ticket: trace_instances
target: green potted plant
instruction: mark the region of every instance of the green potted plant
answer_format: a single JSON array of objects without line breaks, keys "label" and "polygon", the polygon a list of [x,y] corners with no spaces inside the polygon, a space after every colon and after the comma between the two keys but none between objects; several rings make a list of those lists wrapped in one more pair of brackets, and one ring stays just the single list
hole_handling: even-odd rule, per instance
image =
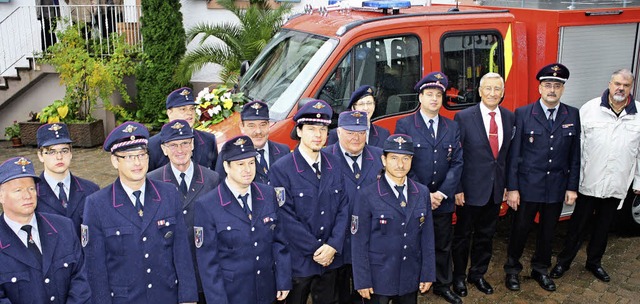
[{"label": "green potted plant", "polygon": [[12,141],[12,146],[14,147],[18,147],[22,146],[21,140],[20,137],[20,127],[17,121],[14,121],[13,124],[5,128],[5,135],[7,139]]}]

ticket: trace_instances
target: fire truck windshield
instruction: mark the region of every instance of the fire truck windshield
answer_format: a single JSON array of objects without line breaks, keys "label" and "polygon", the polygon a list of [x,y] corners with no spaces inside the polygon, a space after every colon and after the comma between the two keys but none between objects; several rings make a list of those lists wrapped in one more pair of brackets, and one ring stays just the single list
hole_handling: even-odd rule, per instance
[{"label": "fire truck windshield", "polygon": [[267,44],[261,53],[251,65],[249,69],[240,81],[240,90],[249,98],[253,100],[261,100],[269,104],[270,111],[270,118],[275,121],[284,119],[298,100],[313,78],[318,72],[338,43],[337,40],[301,32],[283,29]]}]

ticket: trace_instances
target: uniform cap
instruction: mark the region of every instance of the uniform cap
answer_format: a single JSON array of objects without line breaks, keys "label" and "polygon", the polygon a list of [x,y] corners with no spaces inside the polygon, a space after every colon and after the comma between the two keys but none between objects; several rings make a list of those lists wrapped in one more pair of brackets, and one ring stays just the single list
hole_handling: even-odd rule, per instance
[{"label": "uniform cap", "polygon": [[241,114],[241,121],[260,120],[269,120],[269,110],[267,104],[261,101],[253,101],[244,105]]},{"label": "uniform cap", "polygon": [[567,67],[559,63],[552,63],[541,68],[537,74],[536,79],[541,82],[545,80],[548,81],[555,81],[564,83],[569,79],[570,73]]},{"label": "uniform cap", "polygon": [[59,144],[63,144],[72,143],[67,125],[62,123],[54,123],[52,124],[45,124],[39,127],[36,135],[38,148],[51,146]]},{"label": "uniform cap", "polygon": [[186,87],[182,87],[172,92],[167,96],[166,101],[166,109],[170,109],[172,108],[179,107],[187,105],[194,105],[196,104],[193,93],[191,88]]},{"label": "uniform cap", "polygon": [[233,138],[226,142],[221,149],[220,154],[224,161],[235,161],[257,156],[258,154],[254,147],[252,140],[248,136],[242,135]]},{"label": "uniform cap", "polygon": [[363,111],[345,111],[340,113],[338,121],[338,126],[346,130],[353,131],[363,131],[368,130],[368,126],[367,113]]},{"label": "uniform cap", "polygon": [[297,124],[317,124],[330,125],[333,112],[331,107],[323,100],[311,100],[298,110],[293,119]]},{"label": "uniform cap", "polygon": [[373,87],[368,85],[363,85],[354,91],[351,96],[349,104],[347,108],[351,109],[356,102],[363,98],[367,96],[373,96],[374,92]]},{"label": "uniform cap", "polygon": [[40,181],[40,178],[36,174],[32,162],[28,159],[24,157],[15,157],[7,160],[0,164],[0,184],[3,184],[14,179],[26,177],[33,177],[36,183]]},{"label": "uniform cap", "polygon": [[423,89],[432,88],[436,88],[442,90],[442,92],[445,92],[448,86],[448,77],[443,73],[438,71],[430,73],[423,78],[416,84],[414,88],[416,92],[421,93]]},{"label": "uniform cap", "polygon": [[122,151],[140,147],[141,146],[146,146],[148,142],[149,132],[145,126],[136,122],[128,121],[113,129],[107,137],[104,143],[103,148],[105,151],[113,153],[117,151]]},{"label": "uniform cap", "polygon": [[161,130],[160,135],[161,143],[183,139],[192,138],[194,137],[193,132],[187,121],[179,119],[170,122],[164,125]]},{"label": "uniform cap", "polygon": [[383,145],[383,151],[387,153],[407,154],[412,155],[414,154],[414,149],[412,140],[411,136],[403,134],[395,134],[388,137],[385,141]]}]

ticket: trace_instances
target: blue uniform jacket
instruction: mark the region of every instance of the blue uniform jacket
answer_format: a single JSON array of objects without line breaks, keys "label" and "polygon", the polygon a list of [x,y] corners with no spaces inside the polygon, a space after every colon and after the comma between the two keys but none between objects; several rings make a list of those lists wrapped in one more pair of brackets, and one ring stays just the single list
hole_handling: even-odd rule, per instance
[{"label": "blue uniform jacket", "polygon": [[342,169],[338,164],[340,160],[335,156],[324,151],[320,151],[321,163],[321,179],[318,179],[314,171],[296,148],[293,152],[278,160],[271,168],[271,183],[275,188],[282,187],[285,191],[285,202],[281,207],[283,211],[281,215],[282,221],[285,228],[285,236],[289,239],[293,277],[307,277],[324,273],[326,269],[313,260],[313,255],[320,246],[326,243],[337,251],[333,262],[329,265],[328,269],[335,269],[343,265],[342,256],[343,248],[348,222],[348,200],[344,190],[344,183]]},{"label": "blue uniform jacket", "polygon": [[[203,166],[194,163],[194,173],[189,187],[187,196],[182,198],[182,210],[187,228],[188,239],[193,240],[194,235],[193,230],[194,212],[196,199],[217,187],[220,182],[219,175],[215,172]],[[167,164],[147,174],[149,179],[170,183],[179,188],[179,183],[172,171],[171,164]],[[198,290],[202,291],[200,279],[198,275],[195,251],[195,244],[190,241],[192,258],[196,271],[196,275]]]},{"label": "blue uniform jacket", "polygon": [[411,170],[409,176],[427,187],[431,193],[440,191],[448,197],[442,201],[440,206],[432,212],[436,214],[453,212],[455,207],[455,197],[460,181],[463,165],[463,156],[460,141],[460,131],[458,125],[455,121],[439,115],[437,131],[435,140],[429,134],[427,126],[419,111],[398,121],[395,130],[396,134],[405,134],[411,136],[414,144],[414,153]]},{"label": "blue uniform jacket", "polygon": [[515,114],[516,131],[512,142],[508,160],[508,169],[507,190],[519,190],[521,201],[543,203],[556,203],[563,202],[567,190],[578,191],[580,162],[580,135],[581,129],[579,112],[576,108],[560,103],[553,127],[550,127],[539,100],[531,104],[516,109]]},{"label": "blue uniform jacket", "polygon": [[198,299],[193,263],[179,193],[174,185],[147,179],[145,188],[144,215],[142,219],[138,215],[122,186],[119,178],[114,183],[89,196],[86,201],[83,224],[88,230],[84,247],[94,303],[163,303],[194,302]]},{"label": "blue uniform jacket", "polygon": [[279,210],[274,189],[267,185],[256,183],[251,184],[252,208],[252,219],[250,220],[226,184],[222,183],[218,187],[204,195],[196,201],[195,229],[202,231],[196,234],[195,242],[199,268],[207,302],[219,304],[270,304],[274,302],[277,290],[290,290],[292,286],[290,257],[285,238]]},{"label": "blue uniform jacket", "polygon": [[351,223],[353,262],[353,276],[355,289],[373,288],[375,294],[390,296],[407,294],[418,290],[419,282],[435,282],[435,257],[434,234],[429,191],[426,187],[410,179],[407,180],[408,190],[407,206],[402,208],[395,194],[383,176],[376,182],[365,187],[357,196]]},{"label": "blue uniform jacket", "polygon": [[[275,142],[269,140],[267,143],[269,147],[269,166],[273,165],[276,161],[285,155],[289,154],[290,150],[287,145]],[[254,181],[265,184],[270,184],[269,176],[269,172],[265,172],[261,170],[256,161],[256,173]],[[226,177],[226,173],[223,166],[223,158],[221,154],[218,158],[216,166],[216,171],[220,176],[223,181]]]},{"label": "blue uniform jacket", "polygon": [[69,218],[73,221],[73,225],[77,236],[80,237],[80,226],[82,223],[82,218],[84,207],[86,197],[99,190],[99,186],[91,181],[77,177],[71,174],[71,179],[69,195],[69,199],[67,204],[67,208],[64,208],[58,199],[56,194],[51,188],[45,179],[43,172],[40,176],[40,182],[36,184],[37,190],[38,202],[36,212],[42,212],[61,215]]},{"label": "blue uniform jacket", "polygon": [[[386,128],[371,124],[371,128],[367,145],[375,147],[383,148],[384,141],[390,136],[390,132]],[[329,133],[328,139],[327,141],[327,145],[331,145],[338,142],[337,129],[332,129]]]},{"label": "blue uniform jacket", "polygon": [[4,304],[13,303],[32,304],[53,303],[91,303],[91,293],[86,271],[82,249],[71,219],[57,215],[41,213],[35,213],[38,225],[42,255],[42,267],[33,255],[5,222],[3,215],[0,215],[0,303]]},{"label": "blue uniform jacket", "polygon": [[[360,177],[356,179],[351,167],[347,162],[344,156],[344,154],[338,142],[323,149],[323,150],[336,156],[341,160],[337,163],[343,168],[344,189],[348,199],[349,208],[348,219],[353,213],[353,207],[356,195],[364,186],[375,183],[382,170],[382,164],[381,157],[383,153],[382,149],[372,146],[366,145],[362,153],[362,165]],[[351,264],[352,257],[351,252],[351,237],[348,226],[345,232],[345,240],[342,254],[344,263]]]},{"label": "blue uniform jacket", "polygon": [[[197,130],[193,130],[194,138],[194,148],[192,158],[194,162],[215,171],[216,160],[218,156],[218,152],[217,148],[216,139],[214,135],[210,133]],[[150,172],[164,165],[169,163],[169,158],[164,155],[161,146],[160,133],[150,137],[148,142],[149,160],[149,164],[148,171]]]},{"label": "blue uniform jacket", "polygon": [[499,105],[502,123],[503,141],[496,160],[493,155],[482,118],[479,104],[458,112],[454,118],[460,128],[460,137],[463,150],[463,168],[461,180],[457,193],[464,192],[466,205],[477,206],[484,206],[490,201],[497,204],[502,203],[506,184],[506,159],[514,133],[515,118],[513,113]]}]

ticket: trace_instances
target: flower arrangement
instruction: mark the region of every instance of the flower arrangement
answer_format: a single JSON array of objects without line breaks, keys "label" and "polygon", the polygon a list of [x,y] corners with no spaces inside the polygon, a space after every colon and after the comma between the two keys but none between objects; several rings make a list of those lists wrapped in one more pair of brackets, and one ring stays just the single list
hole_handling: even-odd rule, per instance
[{"label": "flower arrangement", "polygon": [[245,101],[242,93],[232,93],[232,90],[223,85],[211,90],[207,87],[198,93],[196,100],[196,114],[201,125],[205,128],[221,122],[235,112],[240,112]]},{"label": "flower arrangement", "polygon": [[5,136],[9,139],[15,138],[20,136],[20,128],[18,122],[14,120],[13,124],[5,128]]}]

